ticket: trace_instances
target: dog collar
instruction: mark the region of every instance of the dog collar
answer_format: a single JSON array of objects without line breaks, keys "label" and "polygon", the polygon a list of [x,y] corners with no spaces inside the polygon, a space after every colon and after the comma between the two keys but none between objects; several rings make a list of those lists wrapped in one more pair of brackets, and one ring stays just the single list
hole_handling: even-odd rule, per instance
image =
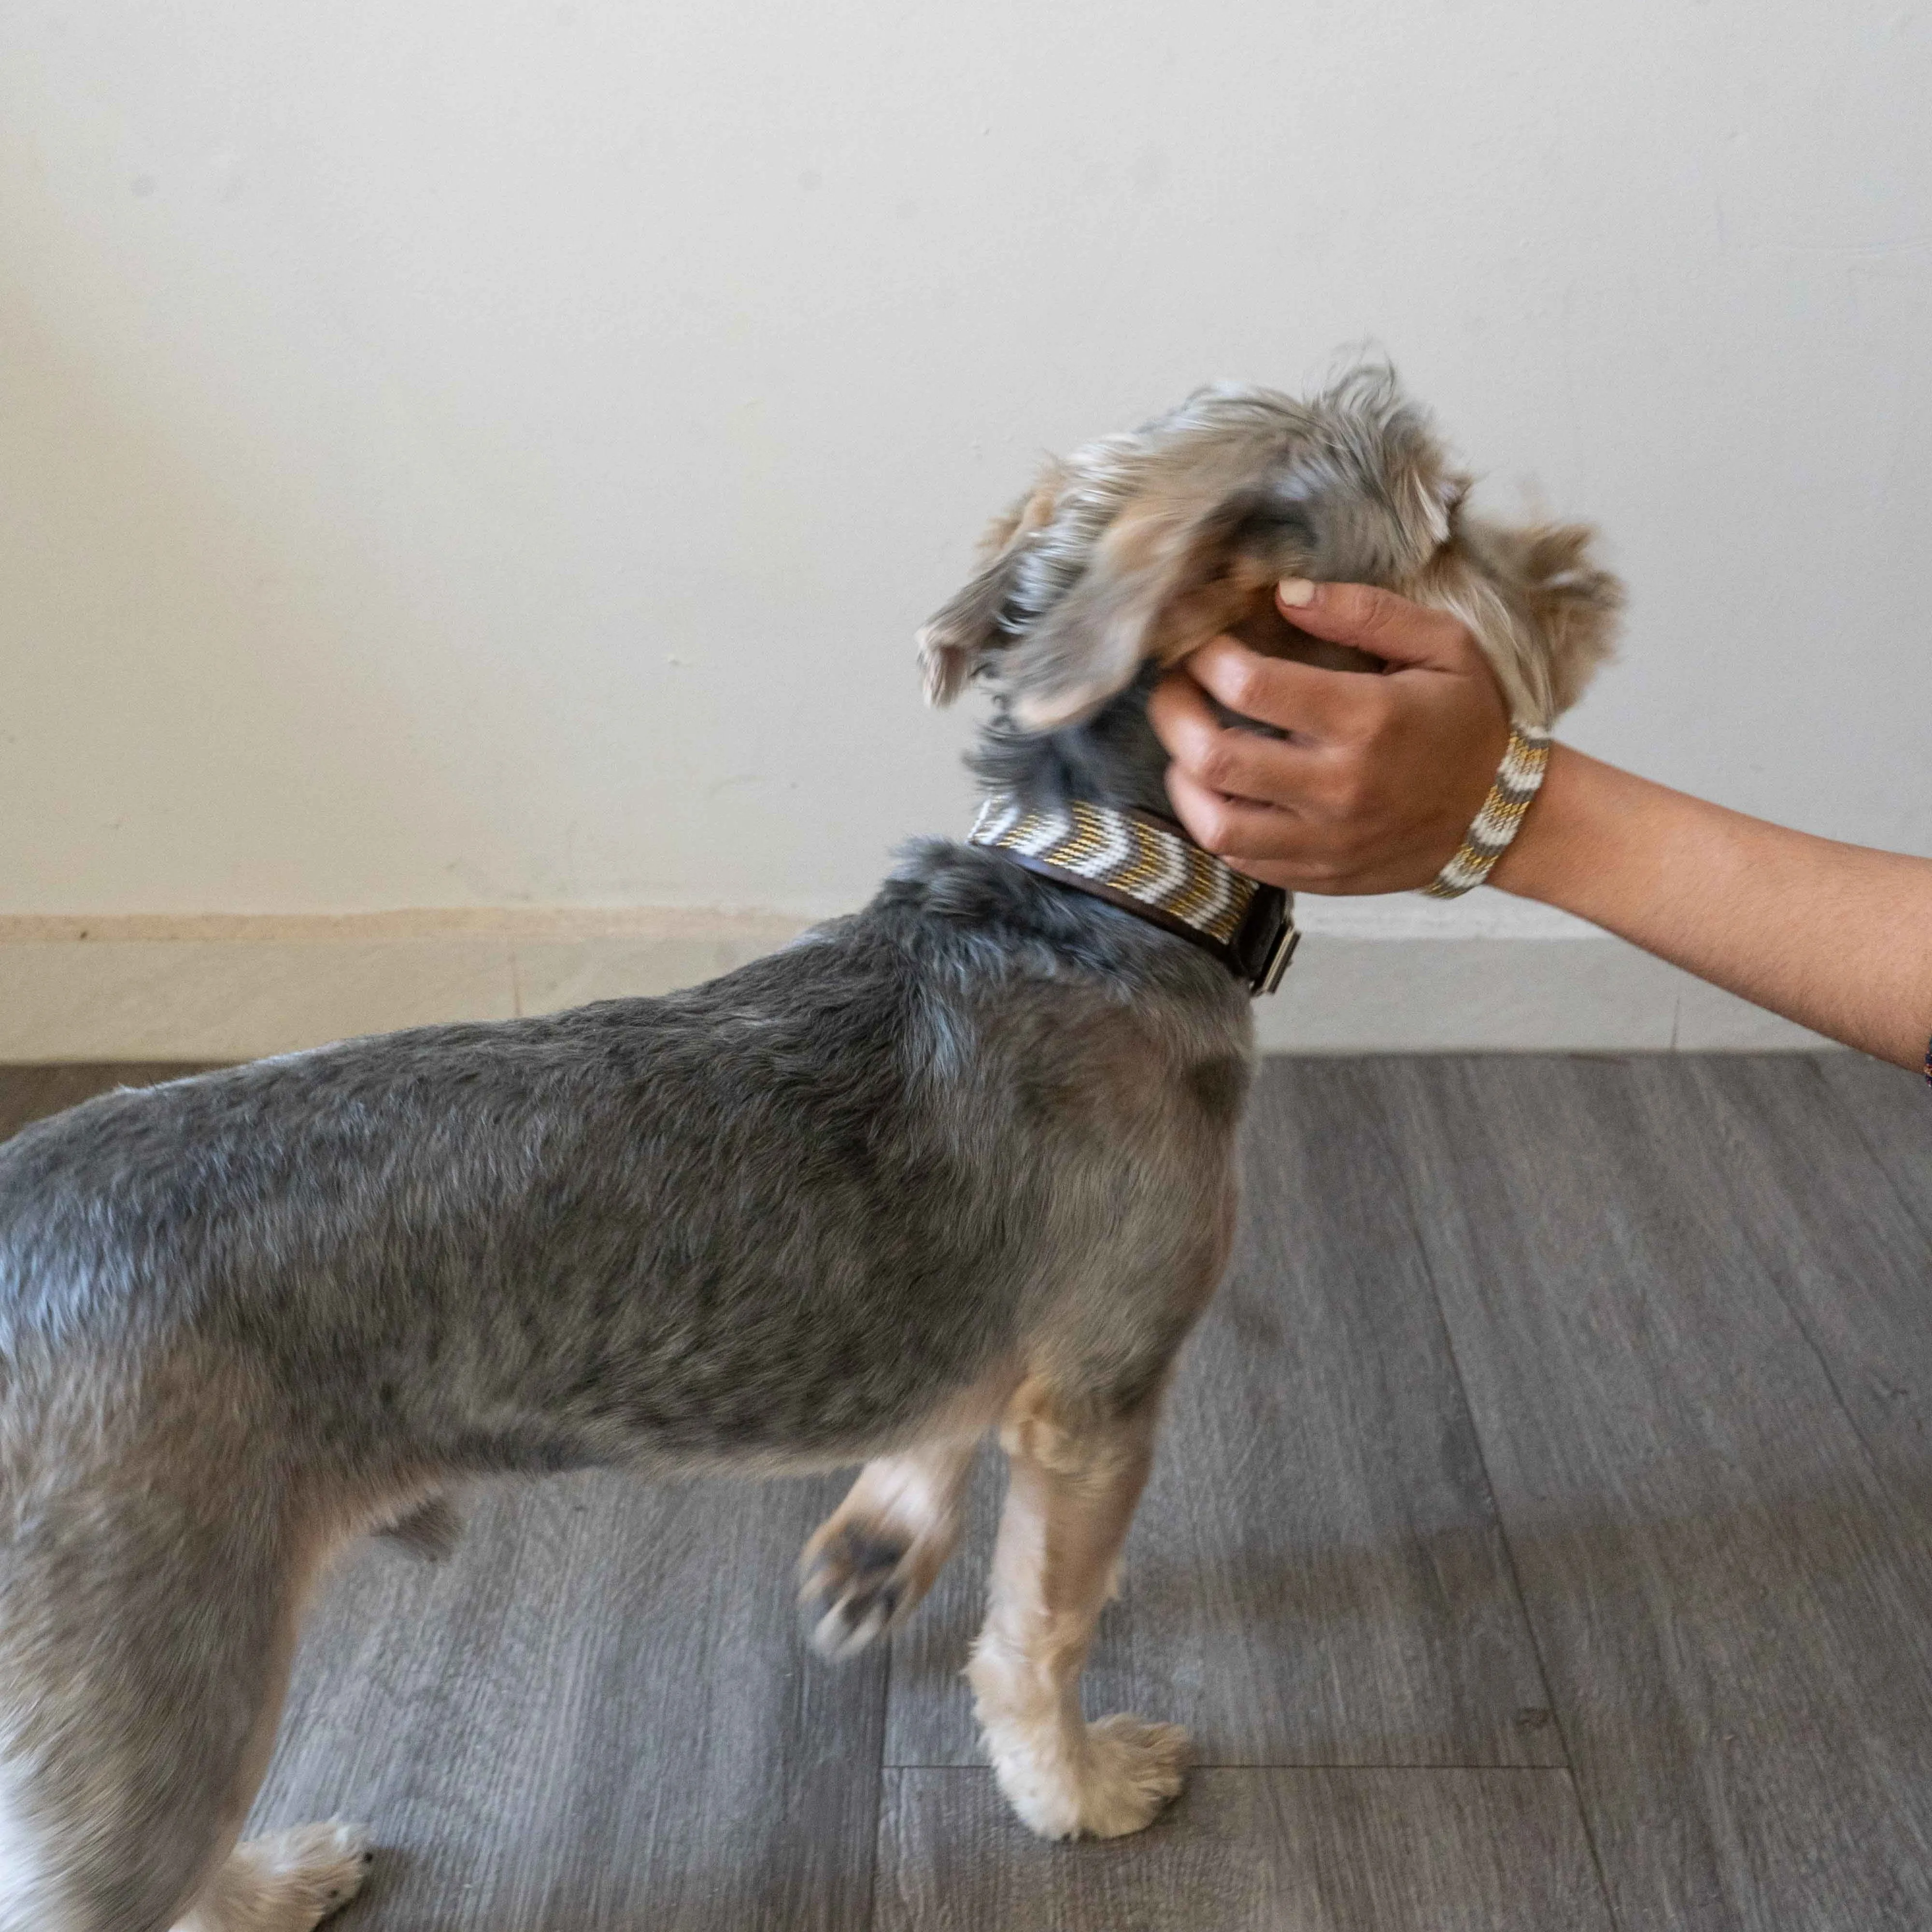
[{"label": "dog collar", "polygon": [[1300,938],[1292,920],[1291,895],[1239,874],[1154,814],[1076,800],[1046,808],[1029,808],[1010,795],[997,794],[984,801],[968,839],[968,844],[1000,853],[1030,872],[1138,916],[1209,951],[1257,995],[1276,990]]}]

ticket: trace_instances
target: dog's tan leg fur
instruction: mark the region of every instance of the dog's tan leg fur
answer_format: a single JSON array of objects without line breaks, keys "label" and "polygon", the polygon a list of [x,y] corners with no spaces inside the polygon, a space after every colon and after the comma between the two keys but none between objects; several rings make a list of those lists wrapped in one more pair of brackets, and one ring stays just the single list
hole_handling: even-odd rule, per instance
[{"label": "dog's tan leg fur", "polygon": [[1124,1414],[1092,1414],[1082,1405],[1062,1405],[1045,1382],[1030,1378],[1014,1397],[1000,1430],[1012,1477],[994,1558],[988,1614],[967,1670],[988,1750],[1001,1788],[1024,1822],[1043,1838],[1114,1837],[1142,1829],[1180,1788],[1187,1740],[1179,1727],[1118,1714],[1088,1725],[1079,1709],[1078,1678],[1150,1461],[1160,1406],[1157,1393]]}]

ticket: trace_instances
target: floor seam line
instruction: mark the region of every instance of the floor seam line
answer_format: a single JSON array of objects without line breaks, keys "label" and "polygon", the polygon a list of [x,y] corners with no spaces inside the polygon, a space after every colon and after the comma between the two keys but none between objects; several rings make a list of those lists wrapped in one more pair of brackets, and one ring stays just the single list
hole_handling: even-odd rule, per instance
[{"label": "floor seam line", "polygon": [[888,1773],[896,1768],[886,1762],[892,1707],[892,1692],[896,1659],[894,1646],[888,1643],[884,1648],[880,1677],[878,1757],[873,1780],[874,1815],[867,1898],[862,1924],[866,1932],[876,1932],[887,1822],[886,1784]]},{"label": "floor seam line", "polygon": [[[1282,1761],[1264,1763],[1193,1761],[1187,1767],[1190,1771],[1313,1771],[1365,1773],[1388,1772],[1423,1772],[1538,1774],[1569,1773],[1572,1767],[1565,1763],[1534,1764],[1431,1763],[1414,1762],[1352,1763],[1318,1761]],[[951,1772],[992,1774],[992,1766],[982,1764],[899,1764],[882,1767],[886,1772]]]}]

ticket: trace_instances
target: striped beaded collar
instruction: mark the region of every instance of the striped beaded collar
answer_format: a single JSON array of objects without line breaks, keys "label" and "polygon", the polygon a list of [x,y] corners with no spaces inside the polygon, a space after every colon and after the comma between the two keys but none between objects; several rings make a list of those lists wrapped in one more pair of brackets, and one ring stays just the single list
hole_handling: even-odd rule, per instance
[{"label": "striped beaded collar", "polygon": [[1000,854],[1030,872],[1115,905],[1189,940],[1214,955],[1255,994],[1272,993],[1279,985],[1298,940],[1288,893],[1241,875],[1188,839],[1177,826],[1150,814],[1078,801],[1030,809],[1010,795],[997,794],[984,801],[967,842]]}]

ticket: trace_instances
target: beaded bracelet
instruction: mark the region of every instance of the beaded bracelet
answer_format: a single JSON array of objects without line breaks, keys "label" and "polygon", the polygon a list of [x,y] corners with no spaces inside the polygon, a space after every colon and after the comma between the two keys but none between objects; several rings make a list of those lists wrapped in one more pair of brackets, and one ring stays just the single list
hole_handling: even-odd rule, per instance
[{"label": "beaded bracelet", "polygon": [[1430,884],[1421,889],[1425,895],[1446,899],[1461,896],[1481,884],[1514,838],[1542,782],[1550,756],[1550,735],[1544,728],[1512,722],[1510,738],[1492,786],[1458,850]]}]

